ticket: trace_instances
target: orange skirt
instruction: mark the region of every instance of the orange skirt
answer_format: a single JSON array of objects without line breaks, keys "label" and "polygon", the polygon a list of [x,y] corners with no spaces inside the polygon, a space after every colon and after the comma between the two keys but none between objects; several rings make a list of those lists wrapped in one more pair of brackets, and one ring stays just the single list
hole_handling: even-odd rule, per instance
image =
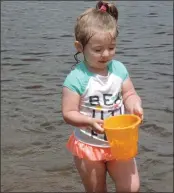
[{"label": "orange skirt", "polygon": [[93,161],[108,161],[116,159],[113,157],[111,153],[111,149],[107,147],[107,148],[93,146],[82,142],[75,138],[74,134],[72,134],[69,139],[67,143],[67,148],[74,156],[78,156],[80,158],[87,159]]}]

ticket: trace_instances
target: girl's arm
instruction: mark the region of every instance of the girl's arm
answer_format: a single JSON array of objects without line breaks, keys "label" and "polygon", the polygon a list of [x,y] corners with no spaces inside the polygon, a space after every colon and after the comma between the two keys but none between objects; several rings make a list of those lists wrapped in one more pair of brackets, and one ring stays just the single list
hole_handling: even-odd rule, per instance
[{"label": "girl's arm", "polygon": [[122,91],[123,99],[126,110],[130,113],[136,114],[140,116],[141,117],[143,117],[143,112],[141,99],[140,98],[135,90],[135,89],[132,82],[130,78],[126,79],[123,83],[122,87]]},{"label": "girl's arm", "polygon": [[62,111],[63,117],[66,123],[67,123],[73,126],[80,127],[91,127],[95,130],[99,130],[98,132],[102,131],[104,130],[98,125],[103,123],[103,121],[99,119],[95,119],[84,115],[79,112],[80,99],[80,95],[79,95],[76,93],[65,87],[63,87],[62,96]]}]

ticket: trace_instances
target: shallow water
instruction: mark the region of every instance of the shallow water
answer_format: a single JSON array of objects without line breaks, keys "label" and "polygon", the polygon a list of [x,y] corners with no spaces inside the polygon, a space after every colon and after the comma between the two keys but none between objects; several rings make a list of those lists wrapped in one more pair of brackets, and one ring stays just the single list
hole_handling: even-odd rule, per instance
[{"label": "shallow water", "polygon": [[[66,149],[65,144],[73,129],[66,125],[62,119],[60,106],[61,92],[61,86],[66,75],[74,63],[73,55],[75,52],[73,45],[73,27],[76,17],[85,9],[95,5],[95,2],[58,2],[54,1],[48,2],[30,1],[7,2],[3,1],[1,5],[1,77],[1,151],[2,155],[1,162],[1,190],[5,192],[36,191],[54,192],[59,191],[84,191],[79,177],[73,163],[71,155]],[[172,192],[173,188],[173,70],[173,16],[172,1],[145,1],[141,2],[135,1],[118,1],[120,33],[118,38],[116,58],[125,64],[129,71],[135,86],[140,96],[142,97],[145,114],[145,119],[143,124],[140,129],[139,154],[137,157],[141,180],[141,191],[146,192]],[[108,182],[109,191],[114,191],[114,185],[109,177]]]}]

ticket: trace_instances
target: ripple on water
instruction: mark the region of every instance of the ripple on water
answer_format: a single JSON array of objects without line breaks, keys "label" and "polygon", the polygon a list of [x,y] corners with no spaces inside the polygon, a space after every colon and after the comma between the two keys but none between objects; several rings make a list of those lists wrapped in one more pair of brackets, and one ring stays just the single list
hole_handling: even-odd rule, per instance
[{"label": "ripple on water", "polygon": [[42,85],[33,85],[24,87],[26,89],[37,89],[44,88],[44,86]]},{"label": "ripple on water", "polygon": [[30,62],[28,61],[32,62],[41,61],[41,59],[39,58],[24,58],[20,60],[23,61],[27,61]]},{"label": "ripple on water", "polygon": [[19,55],[23,55],[26,56],[28,55],[33,56],[31,55],[38,56],[43,56],[41,55],[45,56],[51,54],[51,52],[23,52]]},{"label": "ripple on water", "polygon": [[27,66],[32,64],[30,63],[13,63],[15,64],[11,64],[11,66]]},{"label": "ripple on water", "polygon": [[145,123],[147,124],[143,124],[141,127],[141,129],[145,132],[150,134],[153,135],[161,137],[167,137],[171,136],[172,133],[167,131],[166,129],[155,124],[151,124]]}]

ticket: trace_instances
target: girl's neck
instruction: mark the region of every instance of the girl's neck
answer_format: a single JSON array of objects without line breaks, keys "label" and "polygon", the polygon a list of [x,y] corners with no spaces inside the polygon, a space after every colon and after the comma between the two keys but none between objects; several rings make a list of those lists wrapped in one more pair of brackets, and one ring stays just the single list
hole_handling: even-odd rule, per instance
[{"label": "girl's neck", "polygon": [[84,62],[88,70],[93,73],[96,74],[103,76],[108,76],[108,67],[106,67],[102,69],[94,68],[90,66],[85,62]]},{"label": "girl's neck", "polygon": [[103,76],[108,76],[108,68],[107,67],[103,69],[98,69],[87,66],[88,70],[93,73],[96,74]]}]

